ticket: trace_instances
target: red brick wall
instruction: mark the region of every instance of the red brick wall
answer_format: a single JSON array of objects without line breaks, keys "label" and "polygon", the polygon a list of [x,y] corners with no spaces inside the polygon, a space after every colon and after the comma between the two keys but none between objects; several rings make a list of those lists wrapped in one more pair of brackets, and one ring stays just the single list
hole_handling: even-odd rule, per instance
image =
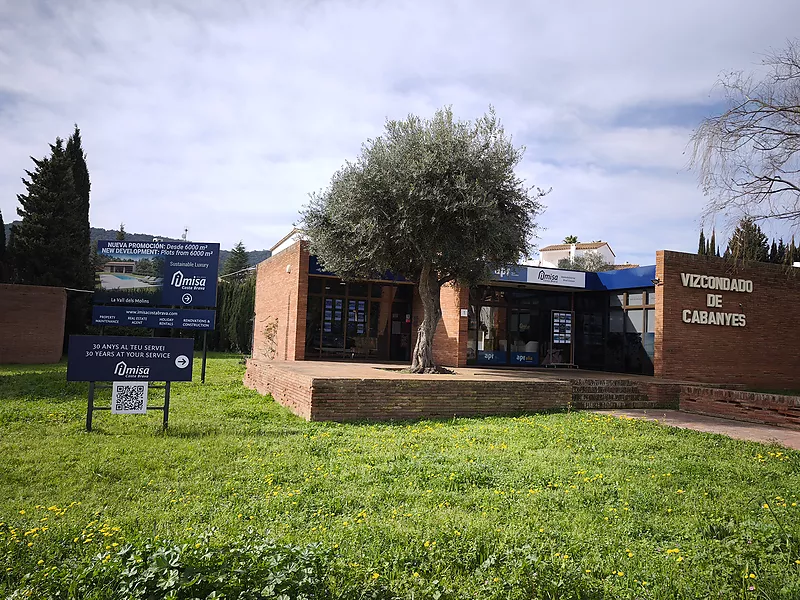
[{"label": "red brick wall", "polygon": [[8,363],[24,364],[55,363],[59,361],[62,355],[66,304],[66,291],[62,288],[38,286],[0,284],[0,364]]},{"label": "red brick wall", "polygon": [[682,386],[680,392],[680,409],[684,411],[738,420],[783,426],[800,430],[800,397],[758,393],[743,391],[692,386]]},{"label": "red brick wall", "polygon": [[[439,323],[434,338],[433,353],[436,364],[441,366],[456,367],[466,366],[466,347],[468,318],[459,316],[461,308],[468,308],[468,289],[447,284],[441,288],[440,298],[442,313],[442,318]],[[415,291],[413,303],[412,332],[412,345],[416,343],[417,329],[423,318],[423,308],[415,285]]]},{"label": "red brick wall", "polygon": [[[303,360],[305,352],[305,337],[309,257],[306,242],[296,242],[295,244],[260,263],[257,268],[255,307],[255,326],[252,356],[259,360]],[[277,321],[277,330],[273,336],[267,336],[267,327]]]},{"label": "red brick wall", "polygon": [[314,421],[365,421],[405,420],[427,418],[449,418],[459,416],[510,415],[557,409],[566,409],[572,397],[572,384],[566,381],[542,382],[454,380],[446,376],[441,380],[316,378],[282,367],[279,363],[249,359],[243,384],[263,394],[270,394],[276,401],[304,419]]},{"label": "red brick wall", "polygon": [[311,394],[313,378],[292,371],[276,368],[271,362],[255,359],[249,359],[243,382],[246,387],[256,390],[262,395],[271,394],[274,399],[297,415],[307,420],[311,420]]},{"label": "red brick wall", "polygon": [[[656,262],[656,276],[663,284],[656,286],[655,376],[663,378],[723,384],[735,383],[771,389],[800,389],[800,321],[797,317],[800,294],[800,269],[762,263],[736,264],[724,259],[667,251],[658,251]],[[681,272],[749,280],[753,282],[753,293],[692,288],[683,286]],[[684,323],[681,316],[684,309],[746,314],[745,327]],[[723,308],[707,308],[707,294],[722,295]]]}]

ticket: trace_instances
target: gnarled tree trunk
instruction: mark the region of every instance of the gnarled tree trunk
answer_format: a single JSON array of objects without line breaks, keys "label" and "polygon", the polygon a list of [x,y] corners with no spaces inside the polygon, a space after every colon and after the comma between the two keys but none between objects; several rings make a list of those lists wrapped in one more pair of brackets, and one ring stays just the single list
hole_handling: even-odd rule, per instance
[{"label": "gnarled tree trunk", "polygon": [[434,362],[432,351],[433,340],[438,323],[441,318],[440,287],[436,274],[430,265],[426,265],[423,269],[421,274],[418,288],[424,312],[423,320],[418,329],[416,343],[412,355],[411,373],[422,373],[435,370],[436,366]]}]

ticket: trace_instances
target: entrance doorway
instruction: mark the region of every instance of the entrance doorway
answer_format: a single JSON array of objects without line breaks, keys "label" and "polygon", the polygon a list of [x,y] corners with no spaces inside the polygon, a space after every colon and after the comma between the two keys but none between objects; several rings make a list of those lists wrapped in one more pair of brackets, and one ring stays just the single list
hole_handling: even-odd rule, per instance
[{"label": "entrance doorway", "polygon": [[410,361],[412,323],[411,322],[411,305],[407,302],[395,302],[392,304],[391,317],[391,327],[389,357],[391,361]]}]

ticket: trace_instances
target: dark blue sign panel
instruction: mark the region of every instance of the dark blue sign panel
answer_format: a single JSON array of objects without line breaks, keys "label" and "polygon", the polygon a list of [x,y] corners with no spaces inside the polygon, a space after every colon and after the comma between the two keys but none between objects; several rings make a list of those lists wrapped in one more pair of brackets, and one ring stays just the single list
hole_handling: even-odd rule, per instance
[{"label": "dark blue sign panel", "polygon": [[511,364],[515,365],[538,366],[539,362],[539,357],[538,352],[511,352]]},{"label": "dark blue sign panel", "polygon": [[507,360],[505,351],[477,351],[477,364],[506,364]]},{"label": "dark blue sign panel", "polygon": [[99,304],[157,306],[214,307],[216,303],[217,280],[219,263],[219,243],[173,242],[99,241],[96,267],[94,303]]},{"label": "dark blue sign panel", "polygon": [[94,306],[92,313],[92,325],[100,325],[157,328],[171,328],[191,330],[213,330],[215,325],[215,311],[210,309],[180,309],[115,306]]},{"label": "dark blue sign panel", "polygon": [[190,339],[107,336],[70,336],[68,354],[67,381],[191,381],[194,340]]}]

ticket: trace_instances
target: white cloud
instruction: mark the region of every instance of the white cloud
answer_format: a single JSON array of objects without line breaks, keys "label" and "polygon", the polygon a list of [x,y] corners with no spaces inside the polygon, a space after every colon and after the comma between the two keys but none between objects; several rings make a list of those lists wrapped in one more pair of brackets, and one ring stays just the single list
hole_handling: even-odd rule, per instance
[{"label": "white cloud", "polygon": [[[81,126],[93,183],[92,223],[114,228],[123,220],[128,230],[178,236],[187,225],[194,239],[218,240],[228,248],[241,238],[250,249],[268,247],[289,229],[308,193],[322,188],[342,162],[355,156],[364,139],[380,134],[385,117],[398,118],[412,112],[426,115],[448,103],[464,118],[476,117],[492,103],[515,139],[529,147],[521,172],[537,185],[554,188],[542,221],[546,243],[574,233],[585,239],[607,239],[621,258],[643,263],[659,247],[693,250],[703,200],[682,156],[693,122],[659,122],[658,116],[674,106],[709,104],[712,86],[721,70],[752,67],[774,42],[794,35],[800,6],[774,0],[755,5],[742,2],[602,3],[583,1],[561,5],[541,2],[396,2],[330,1],[304,2],[83,1],[26,3],[0,0],[0,208],[11,221],[29,155],[42,156],[56,135],[67,136],[74,121]],[[626,117],[645,108],[653,121],[641,126]]]}]

